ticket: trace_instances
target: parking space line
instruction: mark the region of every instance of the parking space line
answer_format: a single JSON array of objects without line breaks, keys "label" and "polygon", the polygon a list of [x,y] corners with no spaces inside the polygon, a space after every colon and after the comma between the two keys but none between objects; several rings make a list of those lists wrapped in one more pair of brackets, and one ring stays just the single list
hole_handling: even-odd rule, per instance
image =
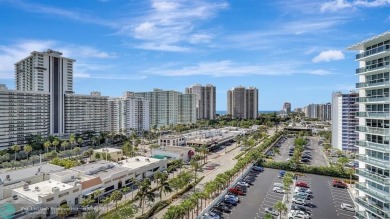
[{"label": "parking space line", "polygon": [[267,204],[265,203],[271,203],[273,206],[274,202],[269,201],[265,199],[264,199],[263,203]]},{"label": "parking space line", "polygon": [[336,213],[349,217],[354,218],[356,216],[353,216],[346,214],[338,212]]},{"label": "parking space line", "polygon": [[349,199],[337,197],[333,197],[333,200],[338,201],[348,201]]},{"label": "parking space line", "polygon": [[269,193],[267,194],[265,195],[267,196],[276,197],[280,198],[284,196],[282,195],[278,195],[275,193]]}]

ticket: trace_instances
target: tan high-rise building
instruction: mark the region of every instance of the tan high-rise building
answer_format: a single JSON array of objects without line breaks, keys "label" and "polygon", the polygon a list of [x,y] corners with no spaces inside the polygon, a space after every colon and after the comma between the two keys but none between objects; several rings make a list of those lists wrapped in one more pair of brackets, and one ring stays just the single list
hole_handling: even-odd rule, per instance
[{"label": "tan high-rise building", "polygon": [[215,86],[209,84],[205,86],[201,86],[200,84],[196,84],[186,88],[185,93],[188,94],[195,94],[196,96],[196,118],[199,119],[215,119],[216,117],[216,90]]},{"label": "tan high-rise building", "polygon": [[253,119],[257,118],[258,114],[258,89],[253,87],[246,88],[241,86],[232,89],[227,92],[227,113],[233,117],[231,118],[248,119]]}]

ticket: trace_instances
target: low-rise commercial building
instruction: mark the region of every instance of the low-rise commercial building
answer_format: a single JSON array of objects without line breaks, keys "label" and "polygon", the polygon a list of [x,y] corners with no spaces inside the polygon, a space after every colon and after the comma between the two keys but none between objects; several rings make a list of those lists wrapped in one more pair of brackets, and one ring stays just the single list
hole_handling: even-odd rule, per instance
[{"label": "low-rise commercial building", "polygon": [[153,158],[160,159],[168,159],[176,160],[180,159],[184,161],[189,161],[195,154],[195,149],[191,147],[177,146],[163,146],[165,147],[155,148],[157,149],[152,149],[151,153]]},{"label": "low-rise commercial building", "polygon": [[184,136],[182,135],[163,135],[165,136],[160,136],[158,140],[158,144],[160,147],[171,146],[182,146],[186,145],[186,140]]},{"label": "low-rise commercial building", "polygon": [[100,155],[100,159],[105,160],[119,161],[121,160],[123,156],[123,152],[122,149],[112,148],[100,148],[102,149],[97,149],[93,151],[92,160],[95,160],[96,158],[96,154],[98,154]]}]

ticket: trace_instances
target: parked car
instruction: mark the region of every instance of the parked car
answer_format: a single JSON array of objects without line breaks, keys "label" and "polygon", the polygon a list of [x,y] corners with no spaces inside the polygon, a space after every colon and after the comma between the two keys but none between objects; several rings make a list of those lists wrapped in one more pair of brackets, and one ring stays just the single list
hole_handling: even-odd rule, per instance
[{"label": "parked car", "polygon": [[341,207],[341,209],[348,211],[354,212],[355,210],[354,206],[351,205],[346,203],[342,203],[340,207]]},{"label": "parked car", "polygon": [[279,216],[279,213],[275,210],[273,208],[267,207],[269,208],[265,208],[265,212],[268,213],[269,213],[274,216]]},{"label": "parked car", "polygon": [[248,187],[251,186],[247,183],[243,181],[241,181],[237,183],[237,185],[246,186],[244,187]]},{"label": "parked car", "polygon": [[310,163],[310,159],[306,158],[302,158],[301,161],[303,163]]},{"label": "parked car", "polygon": [[332,181],[332,185],[333,187],[342,188],[347,188],[347,184],[344,182],[340,180],[335,179]]},{"label": "parked car", "polygon": [[236,206],[237,204],[237,202],[232,199],[225,199],[224,198],[223,203],[227,204],[231,206]]},{"label": "parked car", "polygon": [[225,197],[223,198],[228,199],[232,199],[237,202],[240,202],[240,200],[238,196],[231,194],[229,195],[225,195]]},{"label": "parked car", "polygon": [[311,159],[313,158],[309,155],[302,155],[302,157],[300,158],[305,159],[306,158],[307,159]]},{"label": "parked car", "polygon": [[243,191],[239,190],[236,188],[229,188],[228,191],[234,194],[244,196],[242,195],[246,195],[245,194]]},{"label": "parked car", "polygon": [[285,174],[285,171],[280,171],[279,174],[279,178],[283,178]]},{"label": "parked car", "polygon": [[313,194],[313,193],[310,189],[302,187],[296,187],[294,191],[295,192],[304,192],[309,194]]},{"label": "parked car", "polygon": [[310,188],[307,184],[307,183],[300,181],[299,181],[295,183],[295,186],[306,188]]},{"label": "parked car", "polygon": [[217,214],[214,212],[207,212],[207,214],[206,212],[202,218],[207,219],[220,219],[221,217]]},{"label": "parked car", "polygon": [[274,187],[284,188],[284,184],[280,183],[274,183],[273,186]]},{"label": "parked car", "polygon": [[294,212],[290,212],[288,215],[288,219],[310,219],[310,216],[308,215],[302,214],[298,211],[292,211]]},{"label": "parked car", "polygon": [[253,166],[252,168],[253,170],[261,172],[264,171],[264,168],[260,166]]},{"label": "parked car", "polygon": [[310,214],[312,213],[310,213],[311,211],[311,210],[305,207],[298,205],[291,205],[291,210],[299,210],[307,213]]},{"label": "parked car", "polygon": [[295,198],[301,199],[308,200],[310,199],[309,195],[300,193],[301,194],[295,194],[294,193],[293,198]]},{"label": "parked car", "polygon": [[253,185],[253,181],[247,179],[243,179],[242,181],[249,184],[249,185]]},{"label": "parked car", "polygon": [[292,198],[292,203],[299,205],[301,205],[305,206],[307,204],[306,201],[306,200],[298,198]]},{"label": "parked car", "polygon": [[225,205],[217,205],[213,207],[215,209],[222,212],[227,213],[231,213],[231,212],[230,208]]},{"label": "parked car", "polygon": [[280,193],[284,194],[285,192],[285,190],[281,188],[277,187],[274,187],[273,190],[274,192],[279,193]]}]

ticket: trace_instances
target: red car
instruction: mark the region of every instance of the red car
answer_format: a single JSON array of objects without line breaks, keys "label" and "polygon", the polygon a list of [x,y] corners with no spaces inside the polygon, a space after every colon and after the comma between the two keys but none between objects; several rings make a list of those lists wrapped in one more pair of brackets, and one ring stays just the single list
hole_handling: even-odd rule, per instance
[{"label": "red car", "polygon": [[297,182],[296,182],[295,186],[307,188],[311,188],[307,185],[307,183],[299,181]]},{"label": "red car", "polygon": [[337,179],[333,179],[332,186],[334,187],[343,188],[347,188],[347,184],[346,183],[342,181]]},{"label": "red car", "polygon": [[243,195],[241,196],[245,195],[245,193],[235,188],[229,188],[228,190],[229,192],[234,194],[237,195]]}]

